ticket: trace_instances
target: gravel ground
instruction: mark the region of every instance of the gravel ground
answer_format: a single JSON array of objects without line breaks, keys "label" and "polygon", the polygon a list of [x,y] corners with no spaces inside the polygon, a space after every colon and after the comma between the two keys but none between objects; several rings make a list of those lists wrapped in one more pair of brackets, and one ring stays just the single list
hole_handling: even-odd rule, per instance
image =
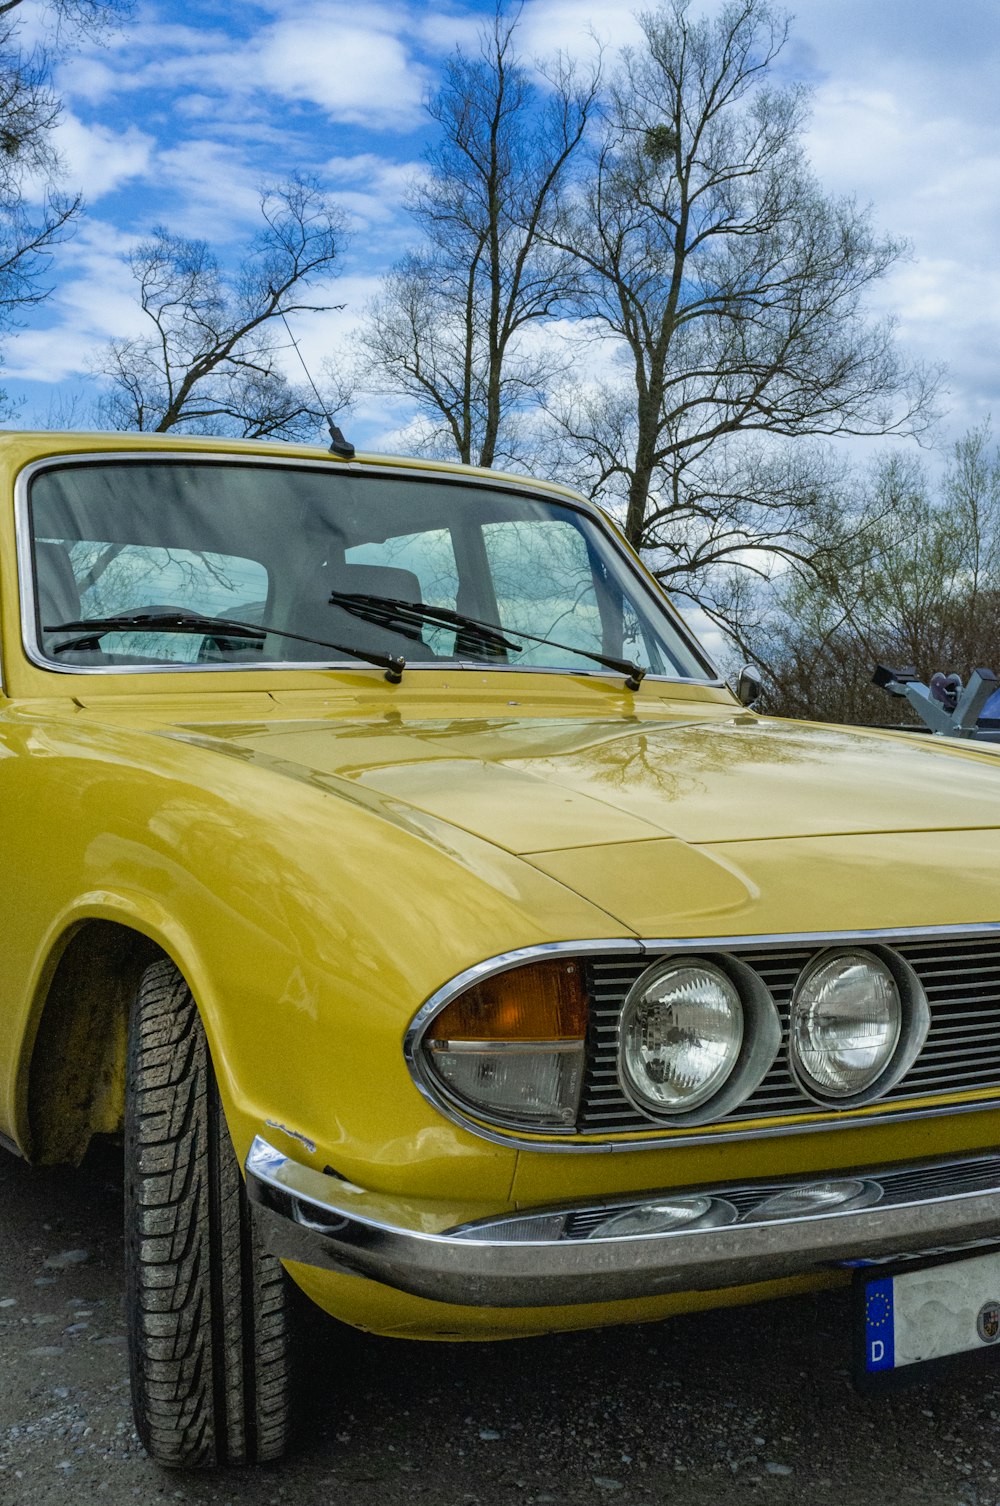
[{"label": "gravel ground", "polygon": [[1000,1372],[961,1373],[934,1385],[915,1385],[876,1402],[859,1399],[847,1378],[847,1299],[843,1292],[638,1328],[490,1346],[418,1346],[366,1339],[326,1322],[310,1322],[299,1444],[292,1459],[280,1468],[192,1476],[164,1472],[146,1458],[132,1429],[123,1328],[120,1162],[114,1150],[102,1149],[79,1172],[33,1170],[0,1152],[0,1374],[0,1503],[4,1506],[185,1501],[253,1506],[286,1502],[356,1506],[587,1506],[746,1506],[747,1502],[802,1506],[999,1506]]}]

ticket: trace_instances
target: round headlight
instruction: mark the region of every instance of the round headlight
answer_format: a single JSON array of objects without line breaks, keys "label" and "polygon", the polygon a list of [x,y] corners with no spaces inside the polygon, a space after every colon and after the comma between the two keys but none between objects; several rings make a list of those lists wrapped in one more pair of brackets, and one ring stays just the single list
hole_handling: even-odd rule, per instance
[{"label": "round headlight", "polygon": [[744,1016],[740,993],[723,969],[707,961],[672,961],[640,977],[624,1006],[620,1030],[619,1064],[623,1086],[640,1108],[658,1115],[681,1114],[708,1101],[719,1091],[736,1066],[744,1039]]},{"label": "round headlight", "polygon": [[902,1005],[899,987],[889,967],[871,951],[852,950],[825,956],[805,973],[792,996],[790,1051],[793,1068],[805,1088],[816,1096],[843,1099],[859,1095],[875,1084],[889,1064],[899,1042],[902,1025]]}]

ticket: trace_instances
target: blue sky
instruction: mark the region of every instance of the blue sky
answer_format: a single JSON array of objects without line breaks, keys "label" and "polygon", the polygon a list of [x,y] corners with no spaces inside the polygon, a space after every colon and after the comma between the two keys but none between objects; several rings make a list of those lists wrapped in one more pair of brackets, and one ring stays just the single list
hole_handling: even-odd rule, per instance
[{"label": "blue sky", "polygon": [[[244,0],[166,0],[139,6],[135,18],[103,47],[87,46],[59,64],[56,81],[65,106],[58,138],[70,185],[83,190],[88,210],[74,239],[59,250],[53,269],[54,297],[7,348],[5,385],[24,402],[23,421],[83,423],[93,384],[87,369],[105,339],[140,327],[123,254],[156,223],[209,240],[225,257],[254,231],[258,185],[300,169],[315,172],[336,195],[353,222],[353,243],[331,295],[345,310],[301,319],[295,329],[311,364],[345,349],[381,274],[409,243],[402,199],[428,136],[423,100],[455,42],[473,45],[486,2],[435,4],[420,0]],[[947,438],[1000,408],[1000,143],[996,81],[1000,73],[1000,5],[991,0],[799,0],[783,71],[815,88],[814,118],[806,146],[825,187],[872,204],[878,225],[909,240],[912,254],[879,289],[873,312],[895,312],[908,354],[949,364]],[[527,57],[588,50],[592,31],[612,50],[637,36],[633,5],[614,0],[525,0],[520,41]],[[350,419],[351,438],[368,448],[395,449],[406,414],[392,402],[368,398]],[[694,1],[696,11],[717,9],[718,0]]]}]

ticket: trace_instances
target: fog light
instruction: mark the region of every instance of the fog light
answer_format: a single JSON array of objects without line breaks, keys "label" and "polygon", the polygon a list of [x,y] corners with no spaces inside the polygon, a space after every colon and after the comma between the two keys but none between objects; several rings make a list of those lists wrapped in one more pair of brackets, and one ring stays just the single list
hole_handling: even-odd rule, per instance
[{"label": "fog light", "polygon": [[882,1196],[882,1189],[876,1182],[854,1179],[820,1182],[784,1189],[768,1198],[744,1217],[745,1222],[767,1221],[821,1214],[825,1212],[844,1211],[869,1207],[879,1202]]},{"label": "fog light", "polygon": [[562,1210],[554,1213],[539,1214],[518,1219],[504,1218],[492,1222],[486,1221],[448,1231],[450,1238],[472,1241],[486,1241],[508,1243],[550,1242],[559,1240],[564,1234],[568,1214]]},{"label": "fog light", "polygon": [[696,1228],[700,1229],[724,1227],[735,1222],[737,1217],[735,1208],[723,1199],[705,1196],[692,1196],[675,1198],[632,1207],[611,1216],[588,1234],[588,1239],[595,1240],[632,1235],[661,1234]]}]

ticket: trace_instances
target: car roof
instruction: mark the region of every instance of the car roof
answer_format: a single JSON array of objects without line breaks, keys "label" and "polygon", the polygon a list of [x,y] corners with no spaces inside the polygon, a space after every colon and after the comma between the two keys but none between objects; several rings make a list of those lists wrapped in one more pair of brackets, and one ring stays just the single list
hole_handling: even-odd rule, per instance
[{"label": "car roof", "polygon": [[62,455],[149,453],[203,455],[241,455],[273,459],[320,461],[335,466],[415,471],[461,477],[484,482],[517,484],[580,503],[597,512],[602,511],[577,492],[558,483],[516,473],[466,465],[462,462],[376,453],[358,453],[350,460],[319,446],[260,440],[232,439],[195,435],[160,434],[156,432],[1,430],[0,448],[17,467]]}]

